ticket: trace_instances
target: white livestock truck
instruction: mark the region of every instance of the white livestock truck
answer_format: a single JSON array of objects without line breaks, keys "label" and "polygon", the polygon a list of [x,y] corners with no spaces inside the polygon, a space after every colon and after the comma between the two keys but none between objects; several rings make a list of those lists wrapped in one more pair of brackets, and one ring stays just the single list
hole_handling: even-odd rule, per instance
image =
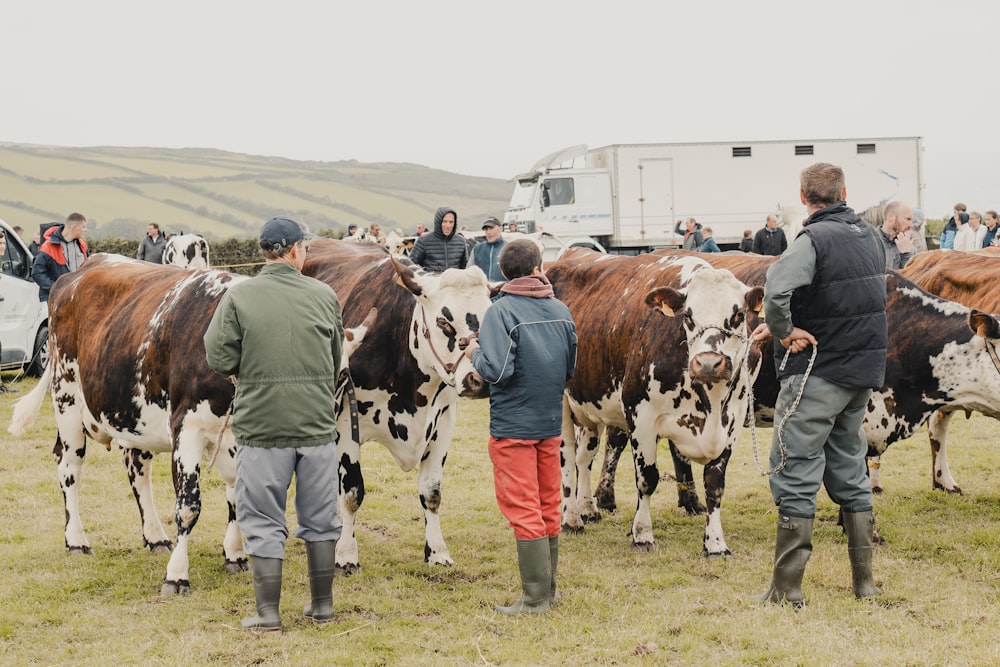
[{"label": "white livestock truck", "polygon": [[798,177],[803,168],[818,161],[840,165],[845,171],[849,205],[857,211],[892,200],[902,200],[914,208],[922,208],[921,137],[890,137],[886,138],[690,143],[618,144],[590,150],[583,144],[562,150],[540,159],[529,172],[516,176],[514,190],[504,223],[516,222],[522,232],[548,232],[573,245],[586,245],[592,239],[614,254],[633,254],[682,245],[683,236],[675,233],[676,222],[692,217],[713,229],[714,237],[723,250],[737,248],[745,230],[760,230],[769,214],[777,215],[791,241],[806,213],[799,200]]}]

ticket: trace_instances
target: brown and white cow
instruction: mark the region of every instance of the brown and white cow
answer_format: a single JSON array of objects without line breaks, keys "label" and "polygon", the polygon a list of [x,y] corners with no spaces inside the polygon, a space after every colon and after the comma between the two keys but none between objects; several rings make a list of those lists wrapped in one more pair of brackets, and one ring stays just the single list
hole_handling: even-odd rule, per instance
[{"label": "brown and white cow", "polygon": [[[1000,360],[995,359],[997,331],[995,317],[928,294],[900,273],[890,272],[887,276],[887,322],[889,335],[885,386],[873,393],[864,422],[870,454],[879,454],[894,442],[911,437],[930,417],[929,428],[933,427],[939,414],[949,415],[957,410],[977,410],[986,415],[1000,418]],[[748,285],[763,285],[767,268],[778,258],[722,254],[703,257],[714,266],[727,268]],[[778,387],[774,366],[769,354],[754,383],[755,423],[762,426],[771,426]],[[596,495],[597,507],[611,510],[615,507],[613,479],[617,461],[625,446],[620,436],[609,432],[607,453]],[[674,457],[680,505],[694,514],[701,506],[693,489],[690,465]],[[873,489],[878,489],[877,466],[871,469]],[[935,473],[942,469],[947,473],[947,465],[935,460]],[[662,251],[666,255],[687,254],[682,251]],[[947,251],[943,255],[977,256]],[[765,351],[771,349],[771,341],[763,341]]]},{"label": "brown and white cow", "polygon": [[207,242],[202,236],[194,234],[173,235],[166,241],[162,257],[162,264],[183,268],[202,269],[209,268],[209,247]]},{"label": "brown and white cow", "polygon": [[[441,274],[428,273],[404,260],[395,260],[382,245],[316,238],[311,244],[303,272],[331,285],[342,301],[345,326],[357,323],[373,307],[378,308],[379,320],[350,359],[350,369],[357,400],[359,441],[342,437],[339,452],[340,487],[339,502],[343,531],[337,546],[336,568],[348,574],[359,569],[355,516],[364,499],[365,489],[360,460],[360,443],[374,440],[386,446],[402,469],[408,471],[419,465],[418,490],[425,517],[424,561],[433,564],[452,565],[441,529],[440,518],[442,472],[456,421],[458,395],[485,397],[489,388],[478,378],[462,350],[462,341],[477,332],[490,300],[490,291],[484,274],[474,266],[464,270],[450,269]],[[343,411],[337,428],[342,435],[350,432],[350,411]]]},{"label": "brown and white cow", "polygon": [[[604,427],[617,427],[627,432],[633,447],[639,501],[632,527],[632,546],[645,551],[654,547],[649,501],[660,479],[656,459],[658,437],[667,437],[681,456],[704,465],[709,504],[703,551],[708,555],[729,555],[720,519],[725,470],[737,432],[747,416],[747,390],[759,364],[759,354],[744,364],[752,348],[747,336],[755,324],[763,293],[760,287],[748,288],[727,270],[717,270],[694,256],[663,257],[654,255],[621,257],[575,248],[545,269],[559,298],[570,308],[578,329],[579,342],[576,374],[567,387],[564,400],[563,451],[563,525],[570,530],[582,530],[584,521],[599,517],[589,498],[589,471],[598,434]],[[586,448],[576,446],[580,435],[588,440]]]},{"label": "brown and white cow", "polygon": [[[153,501],[150,467],[154,454],[172,451],[176,510],[177,544],[169,561],[161,595],[189,592],[188,538],[199,518],[201,507],[200,478],[202,456],[210,451],[213,465],[225,482],[229,516],[223,547],[226,569],[232,573],[248,568],[234,510],[235,442],[225,422],[234,393],[233,383],[208,369],[202,337],[225,290],[247,277],[216,271],[186,271],[106,254],[97,254],[78,271],[59,279],[49,297],[51,362],[37,387],[17,403],[9,431],[21,435],[37,415],[46,392],[50,390],[59,434],[54,449],[65,506],[65,540],[69,552],[92,553],[79,510],[80,483],[88,436],[109,448],[113,439],[120,445],[142,521],[144,542],[155,554],[169,551],[172,545],[158,517]],[[355,348],[374,319],[372,313],[361,328],[346,333],[345,355]]]}]

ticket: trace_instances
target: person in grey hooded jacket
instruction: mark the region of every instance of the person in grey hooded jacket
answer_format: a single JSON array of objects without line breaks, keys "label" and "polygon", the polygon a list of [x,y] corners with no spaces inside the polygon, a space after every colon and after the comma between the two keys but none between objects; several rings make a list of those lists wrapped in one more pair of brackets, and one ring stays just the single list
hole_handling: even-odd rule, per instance
[{"label": "person in grey hooded jacket", "polygon": [[440,273],[449,268],[465,269],[468,263],[468,249],[464,238],[457,233],[457,213],[450,207],[441,207],[435,212],[433,231],[417,238],[409,256],[412,261],[428,271]]}]

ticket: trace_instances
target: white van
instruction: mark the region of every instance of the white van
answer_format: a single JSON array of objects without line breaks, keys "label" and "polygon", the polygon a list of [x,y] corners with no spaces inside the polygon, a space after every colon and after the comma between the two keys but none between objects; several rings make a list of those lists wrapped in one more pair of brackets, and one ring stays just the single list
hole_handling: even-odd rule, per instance
[{"label": "white van", "polygon": [[2,270],[0,277],[0,370],[21,369],[32,375],[41,376],[48,362],[48,316],[47,303],[39,300],[38,285],[31,280],[31,271],[33,258],[25,243],[6,222],[0,219],[0,231],[6,238],[6,249],[0,259]]}]

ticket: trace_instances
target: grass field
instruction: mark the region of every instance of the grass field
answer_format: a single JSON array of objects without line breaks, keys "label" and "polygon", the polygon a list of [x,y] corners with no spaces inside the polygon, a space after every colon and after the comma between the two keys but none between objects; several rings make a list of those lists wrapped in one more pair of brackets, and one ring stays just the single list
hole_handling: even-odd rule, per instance
[{"label": "grass field", "polygon": [[[315,627],[301,617],[308,590],[304,548],[298,540],[290,539],[282,602],[283,636],[255,637],[240,629],[239,620],[254,608],[250,574],[227,575],[222,568],[221,543],[226,517],[223,485],[214,471],[204,477],[205,507],[191,543],[191,595],[164,599],[157,596],[168,557],[151,555],[142,548],[139,519],[118,454],[91,444],[81,489],[83,515],[95,555],[70,557],[64,550],[62,506],[51,451],[55,436],[50,405],[22,440],[6,434],[13,402],[33,387],[34,379],[12,384],[18,393],[0,393],[0,558],[8,570],[0,594],[0,660],[3,664],[150,665],[476,665],[917,665],[1000,664],[995,632],[1000,616],[1000,453],[996,446],[1000,423],[978,416],[953,419],[951,464],[965,496],[932,491],[926,431],[891,447],[883,459],[885,495],[876,499],[876,515],[887,544],[876,551],[874,569],[884,594],[872,603],[853,599],[845,539],[836,524],[836,508],[822,493],[812,555],[804,582],[806,609],[752,603],[769,581],[776,517],[766,484],[754,465],[748,430],[743,433],[730,465],[723,519],[732,558],[708,561],[701,554],[703,518],[683,515],[670,482],[664,480],[652,503],[657,550],[633,554],[628,537],[635,497],[630,463],[624,461],[616,487],[620,509],[582,534],[561,537],[560,604],[542,617],[510,618],[495,614],[493,605],[511,603],[519,593],[512,534],[495,506],[486,447],[488,403],[464,401],[444,476],[442,524],[456,566],[433,569],[422,562],[423,517],[416,494],[416,473],[402,473],[382,446],[369,443],[362,452],[368,493],[358,523],[362,572],[334,583],[336,622]],[[163,524],[173,525],[168,458],[159,457],[154,485]],[[769,443],[770,430],[759,430],[758,440]],[[665,445],[660,445],[661,464],[670,460]]]}]

